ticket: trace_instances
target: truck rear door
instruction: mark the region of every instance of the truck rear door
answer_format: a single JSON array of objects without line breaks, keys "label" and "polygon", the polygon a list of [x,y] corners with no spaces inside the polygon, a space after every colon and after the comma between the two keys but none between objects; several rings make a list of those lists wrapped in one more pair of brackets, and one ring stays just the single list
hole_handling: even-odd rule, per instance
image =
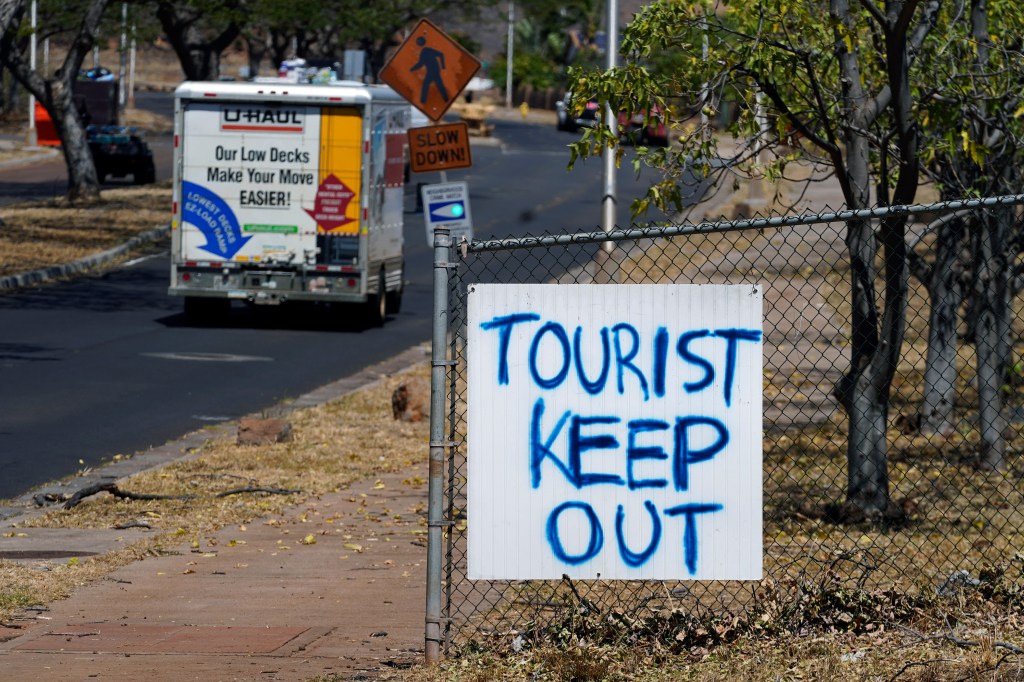
[{"label": "truck rear door", "polygon": [[318,235],[339,232],[358,234],[361,179],[358,159],[361,134],[360,109],[325,109],[316,106],[241,102],[191,102],[185,103],[183,117],[181,186],[182,218],[180,247],[182,260],[214,260],[298,266],[317,262]]}]

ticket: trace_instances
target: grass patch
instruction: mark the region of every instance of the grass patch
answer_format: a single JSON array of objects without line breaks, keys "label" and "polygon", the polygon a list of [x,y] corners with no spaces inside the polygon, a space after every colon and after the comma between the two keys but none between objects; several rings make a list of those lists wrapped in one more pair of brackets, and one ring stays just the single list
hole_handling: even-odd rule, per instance
[{"label": "grass patch", "polygon": [[[36,595],[34,591],[29,587],[17,584],[12,584],[0,592],[0,610],[9,612],[27,607],[37,603],[35,599]],[[0,575],[8,569],[6,565],[0,563]]]},{"label": "grass patch", "polygon": [[87,206],[70,206],[64,198],[43,202],[17,204],[0,208],[0,277],[75,261],[123,244],[126,240],[169,223],[171,210],[171,181],[164,181],[153,185],[104,190],[100,202]]}]

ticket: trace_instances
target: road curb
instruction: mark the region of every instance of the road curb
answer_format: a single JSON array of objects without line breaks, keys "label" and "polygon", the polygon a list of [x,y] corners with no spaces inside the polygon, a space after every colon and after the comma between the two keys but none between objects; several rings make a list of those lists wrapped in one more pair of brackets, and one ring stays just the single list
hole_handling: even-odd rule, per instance
[{"label": "road curb", "polygon": [[45,160],[55,158],[59,155],[59,151],[54,148],[40,148],[35,153],[18,158],[9,159],[0,161],[0,169],[6,169],[29,165]]},{"label": "road curb", "polygon": [[165,237],[170,232],[170,225],[165,225],[139,234],[116,247],[107,250],[70,263],[52,266],[15,275],[0,277],[0,291],[24,287],[68,276],[90,270],[121,257],[132,250],[145,244],[153,242]]},{"label": "road curb", "polygon": [[[0,506],[0,527],[12,527],[30,517],[43,514],[57,507],[59,503],[39,504],[48,494],[58,498],[94,484],[120,481],[138,473],[163,467],[178,461],[201,456],[207,443],[214,440],[234,437],[240,418],[195,430],[164,444],[134,453],[132,456],[103,464],[78,475],[73,475],[52,483],[40,485],[10,500],[8,506]],[[272,416],[286,418],[292,412],[338,400],[348,395],[375,385],[384,379],[411,371],[429,361],[430,351],[428,343],[421,343],[359,371],[313,390],[291,401],[283,402],[248,416]]]}]

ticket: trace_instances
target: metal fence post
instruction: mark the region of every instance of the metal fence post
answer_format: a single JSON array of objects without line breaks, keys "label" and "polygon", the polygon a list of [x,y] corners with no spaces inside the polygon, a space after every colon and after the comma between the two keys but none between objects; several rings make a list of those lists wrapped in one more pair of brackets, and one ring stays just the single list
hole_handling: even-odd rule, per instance
[{"label": "metal fence post", "polygon": [[434,294],[432,332],[432,358],[429,459],[427,572],[425,626],[425,662],[430,665],[439,661],[441,642],[442,564],[443,548],[444,508],[445,416],[445,403],[449,315],[449,276],[451,239],[449,228],[435,227],[434,232]]}]

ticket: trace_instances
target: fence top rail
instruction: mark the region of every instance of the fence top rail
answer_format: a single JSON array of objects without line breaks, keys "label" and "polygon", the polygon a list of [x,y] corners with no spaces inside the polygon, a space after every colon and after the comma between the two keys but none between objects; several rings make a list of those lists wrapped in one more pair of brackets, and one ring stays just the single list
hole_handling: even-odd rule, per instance
[{"label": "fence top rail", "polygon": [[1024,204],[1024,193],[991,197],[950,200],[925,204],[903,205],[852,210],[832,211],[729,221],[711,221],[694,224],[651,223],[647,225],[613,230],[608,232],[600,231],[530,237],[509,238],[475,241],[462,245],[466,253],[472,253],[578,244],[586,244],[700,234],[707,234],[754,229],[774,228],[822,223],[878,219],[921,214]]}]

